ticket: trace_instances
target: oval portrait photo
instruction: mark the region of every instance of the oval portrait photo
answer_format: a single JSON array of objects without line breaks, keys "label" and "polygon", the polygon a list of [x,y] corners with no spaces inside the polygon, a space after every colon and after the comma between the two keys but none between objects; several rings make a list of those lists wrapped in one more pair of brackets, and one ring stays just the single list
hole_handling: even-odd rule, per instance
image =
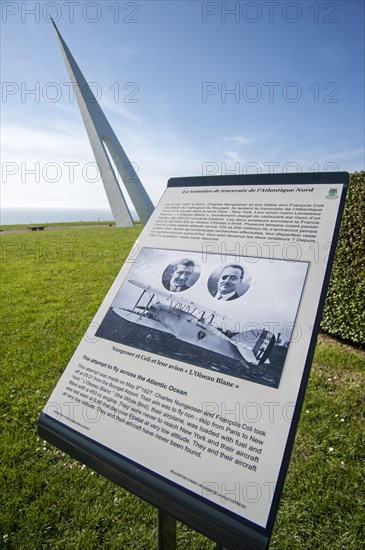
[{"label": "oval portrait photo", "polygon": [[173,263],[169,264],[164,271],[162,277],[162,284],[168,291],[175,292],[182,292],[192,287],[198,279],[200,275],[200,267],[197,262],[187,258],[180,258]]},{"label": "oval portrait photo", "polygon": [[240,264],[225,264],[214,270],[211,274],[208,280],[208,289],[211,295],[218,300],[227,301],[232,301],[238,299],[248,291],[252,283],[252,277],[251,273],[247,267]]}]

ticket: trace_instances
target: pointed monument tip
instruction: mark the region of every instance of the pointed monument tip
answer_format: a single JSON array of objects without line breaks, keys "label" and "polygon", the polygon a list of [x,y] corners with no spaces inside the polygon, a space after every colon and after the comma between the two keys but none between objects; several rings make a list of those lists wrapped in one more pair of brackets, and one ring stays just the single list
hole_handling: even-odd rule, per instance
[{"label": "pointed monument tip", "polygon": [[52,17],[51,15],[50,17],[51,21],[55,29],[58,31],[57,27],[53,18]]}]

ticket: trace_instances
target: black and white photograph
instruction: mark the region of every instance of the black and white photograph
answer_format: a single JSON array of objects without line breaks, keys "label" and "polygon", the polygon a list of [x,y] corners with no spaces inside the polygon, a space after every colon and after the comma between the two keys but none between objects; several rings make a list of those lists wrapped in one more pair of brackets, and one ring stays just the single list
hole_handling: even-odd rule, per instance
[{"label": "black and white photograph", "polygon": [[200,274],[200,268],[196,261],[194,261],[188,258],[180,258],[167,266],[162,275],[162,283],[166,290],[174,292],[182,292],[192,287],[196,282]]},{"label": "black and white photograph", "polygon": [[179,251],[149,248],[142,248],[138,256],[96,332],[97,337],[230,376],[273,387],[278,389],[290,343],[298,331],[295,322],[308,267],[307,262],[244,257],[215,254],[186,253]]},{"label": "black and white photograph", "polygon": [[212,296],[214,296],[217,300],[230,301],[237,299],[247,292],[251,285],[252,280],[247,267],[245,268],[239,264],[224,264],[220,268],[216,269],[211,275],[208,280],[208,289]]}]

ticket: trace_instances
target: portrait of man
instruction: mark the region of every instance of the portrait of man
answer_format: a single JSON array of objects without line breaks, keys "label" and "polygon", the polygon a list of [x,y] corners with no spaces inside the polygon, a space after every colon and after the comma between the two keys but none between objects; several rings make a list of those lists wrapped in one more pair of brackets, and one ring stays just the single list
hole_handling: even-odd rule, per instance
[{"label": "portrait of man", "polygon": [[188,289],[195,283],[197,278],[194,274],[195,265],[194,261],[184,258],[175,263],[168,266],[165,270],[162,277],[162,282],[165,288],[170,291],[175,292],[180,292],[184,291]]},{"label": "portrait of man", "polygon": [[217,282],[216,289],[212,291],[212,295],[218,300],[229,301],[237,299],[241,295],[238,291],[244,277],[244,268],[240,265],[235,264],[224,267],[220,274],[219,278]]}]

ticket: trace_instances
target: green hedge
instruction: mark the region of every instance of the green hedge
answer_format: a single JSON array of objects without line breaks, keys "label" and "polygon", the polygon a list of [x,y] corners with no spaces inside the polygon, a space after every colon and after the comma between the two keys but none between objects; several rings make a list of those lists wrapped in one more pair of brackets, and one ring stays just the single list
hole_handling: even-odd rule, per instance
[{"label": "green hedge", "polygon": [[365,212],[365,171],[350,174],[350,182],[346,202],[344,214],[342,221],[339,241],[334,263],[321,326],[323,330],[335,336],[360,344],[365,344]]}]

